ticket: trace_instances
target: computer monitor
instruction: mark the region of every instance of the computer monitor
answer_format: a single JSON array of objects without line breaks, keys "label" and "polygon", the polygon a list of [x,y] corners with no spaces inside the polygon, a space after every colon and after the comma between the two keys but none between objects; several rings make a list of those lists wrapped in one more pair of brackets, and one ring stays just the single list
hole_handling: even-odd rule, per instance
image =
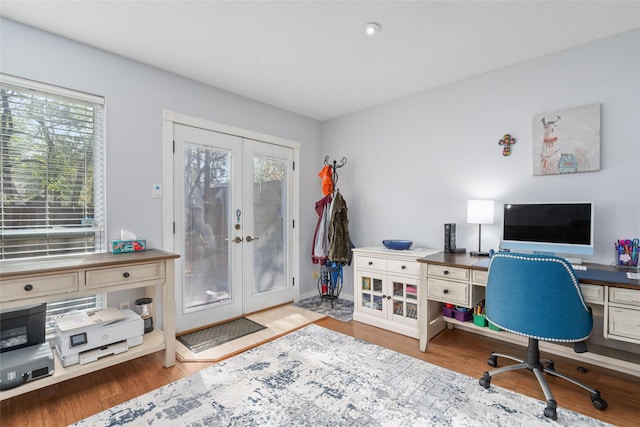
[{"label": "computer monitor", "polygon": [[578,255],[593,255],[594,243],[594,214],[593,203],[589,202],[582,203],[504,203],[503,229],[501,248],[524,252]]}]

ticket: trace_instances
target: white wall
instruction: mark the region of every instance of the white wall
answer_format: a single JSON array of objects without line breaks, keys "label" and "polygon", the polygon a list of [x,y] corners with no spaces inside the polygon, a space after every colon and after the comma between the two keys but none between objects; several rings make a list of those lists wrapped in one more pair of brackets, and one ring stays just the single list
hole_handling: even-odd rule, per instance
[{"label": "white wall", "polygon": [[[466,225],[466,200],[471,199],[496,199],[496,224],[483,227],[483,249],[499,248],[502,202],[577,201],[595,201],[595,254],[587,260],[609,264],[613,262],[613,242],[618,238],[640,236],[640,112],[640,29],[421,93],[323,123],[322,136],[324,151],[337,158],[347,155],[349,162],[341,171],[339,187],[348,204],[351,236],[355,246],[381,245],[382,239],[411,239],[416,247],[443,248],[443,223],[453,222],[458,224],[458,246],[477,249],[477,225]],[[532,118],[535,114],[560,110],[601,102],[601,171],[566,175],[532,176]],[[504,157],[498,142],[506,132],[517,138],[510,157]],[[353,293],[351,282],[345,285],[344,293]],[[353,280],[351,270],[344,276]]]},{"label": "white wall", "polygon": [[[301,295],[315,292],[309,251],[317,217],[312,206],[321,196],[319,173],[325,154],[336,160],[348,156],[348,164],[340,170],[339,187],[348,204],[352,240],[356,246],[380,245],[382,238],[414,239],[414,246],[442,248],[444,222],[457,222],[459,245],[472,249],[477,246],[477,226],[466,225],[466,200],[473,198],[492,198],[498,201],[554,201],[593,200],[596,204],[596,252],[592,260],[609,264],[613,259],[611,247],[615,238],[640,236],[640,119],[640,30],[631,32],[422,93],[319,124],[318,122],[74,42],[2,18],[0,22],[0,72],[106,96],[107,104],[107,162],[108,234],[112,238],[124,227],[146,237],[150,246],[162,245],[162,201],[151,197],[152,184],[161,182],[161,113],[164,109],[301,142],[300,273]],[[561,176],[532,176],[531,120],[534,114],[590,104],[602,103],[601,171]],[[498,247],[501,217],[493,226],[483,226],[483,249]],[[507,132],[519,139],[510,157],[503,157],[498,141]],[[352,295],[352,271],[346,268],[344,296]]]},{"label": "white wall", "polygon": [[146,239],[149,247],[162,247],[162,199],[152,199],[152,185],[162,182],[162,110],[165,109],[233,126],[301,142],[301,164],[297,168],[301,174],[301,218],[296,222],[301,229],[301,277],[310,279],[302,282],[301,294],[314,289],[317,285],[312,282],[312,266],[310,262],[310,251],[313,231],[315,227],[314,194],[303,190],[317,184],[317,172],[321,167],[324,156],[320,148],[320,125],[317,121],[211,87],[66,39],[2,18],[0,22],[0,72],[104,96],[107,110],[106,134],[107,138],[107,238],[118,238],[120,228],[127,229]]}]

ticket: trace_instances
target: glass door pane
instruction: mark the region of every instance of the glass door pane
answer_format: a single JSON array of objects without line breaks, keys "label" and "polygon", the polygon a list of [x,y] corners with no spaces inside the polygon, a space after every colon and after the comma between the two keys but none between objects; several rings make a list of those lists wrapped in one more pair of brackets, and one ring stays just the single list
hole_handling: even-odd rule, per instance
[{"label": "glass door pane", "polygon": [[285,160],[259,156],[254,156],[253,181],[253,227],[254,237],[253,258],[254,262],[253,277],[254,294],[280,289],[287,287],[286,253],[287,249],[286,228],[284,222],[286,215],[287,165]]},{"label": "glass door pane", "polygon": [[184,185],[184,240],[185,256],[184,299],[183,303],[185,311],[201,306],[223,302],[233,297],[230,282],[230,261],[228,240],[229,220],[229,176],[231,156],[229,151],[187,143],[184,152]]}]

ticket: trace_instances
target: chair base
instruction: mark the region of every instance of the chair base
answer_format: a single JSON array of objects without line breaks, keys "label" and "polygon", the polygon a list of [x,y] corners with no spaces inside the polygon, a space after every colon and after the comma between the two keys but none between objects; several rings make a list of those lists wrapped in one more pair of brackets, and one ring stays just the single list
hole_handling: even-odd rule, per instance
[{"label": "chair base", "polygon": [[497,358],[501,357],[516,361],[518,364],[510,365],[495,369],[489,372],[485,372],[479,382],[484,388],[489,388],[492,377],[501,373],[511,371],[522,369],[527,369],[532,371],[535,375],[541,387],[547,401],[547,406],[544,411],[545,416],[554,420],[557,420],[557,403],[546,380],[542,374],[543,372],[566,380],[590,392],[590,396],[594,407],[600,410],[604,410],[608,405],[606,401],[600,397],[600,392],[584,384],[569,376],[555,370],[553,362],[548,360],[540,360],[540,356],[538,340],[533,338],[529,338],[527,360],[520,359],[510,355],[492,352],[487,362],[491,367],[497,367]]}]

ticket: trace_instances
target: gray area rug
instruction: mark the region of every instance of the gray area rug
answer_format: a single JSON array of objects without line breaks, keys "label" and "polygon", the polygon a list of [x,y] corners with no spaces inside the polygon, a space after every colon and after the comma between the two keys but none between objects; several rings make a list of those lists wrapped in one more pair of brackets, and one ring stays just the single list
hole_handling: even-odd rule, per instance
[{"label": "gray area rug", "polygon": [[325,299],[323,300],[319,295],[308,298],[306,298],[293,304],[299,307],[325,315],[329,316],[342,321],[349,321],[353,319],[353,312],[354,306],[353,301],[345,300],[341,298],[333,301],[333,307],[331,307],[331,302]]},{"label": "gray area rug", "polygon": [[477,380],[428,363],[312,324],[268,343],[209,367],[204,370],[76,423],[75,426],[178,426],[472,426],[600,426],[608,424],[575,412],[558,407],[558,420],[554,422],[544,417],[545,403],[496,386],[484,390]]},{"label": "gray area rug", "polygon": [[194,353],[198,353],[241,337],[266,328],[264,326],[245,318],[234,319],[234,320],[217,325],[177,337],[177,339]]}]

